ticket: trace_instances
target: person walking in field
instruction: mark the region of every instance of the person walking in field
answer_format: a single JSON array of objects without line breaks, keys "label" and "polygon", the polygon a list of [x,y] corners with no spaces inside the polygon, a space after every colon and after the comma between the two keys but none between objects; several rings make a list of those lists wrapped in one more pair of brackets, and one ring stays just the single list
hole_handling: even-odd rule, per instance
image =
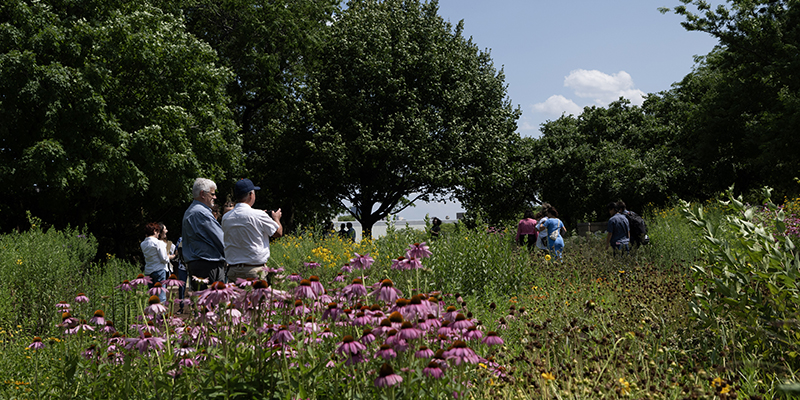
[{"label": "person walking in field", "polygon": [[224,233],[224,239],[226,260],[229,264],[228,279],[235,283],[236,278],[249,279],[262,279],[265,274],[264,268],[270,256],[269,239],[282,236],[283,230],[280,220],[282,213],[280,209],[276,211],[266,211],[252,208],[256,199],[256,192],[261,188],[255,185],[248,179],[241,179],[234,185],[234,197],[236,202],[234,208],[222,217],[222,229]]},{"label": "person walking in field", "polygon": [[607,226],[606,249],[610,247],[614,249],[615,255],[622,251],[626,253],[630,253],[630,229],[628,220],[623,214],[618,212],[616,203],[611,202],[606,206],[610,217]]},{"label": "person walking in field", "polygon": [[542,229],[540,235],[543,233],[547,235],[548,241],[548,250],[553,253],[559,260],[562,259],[564,244],[563,236],[562,235],[566,233],[566,229],[562,221],[558,217],[558,211],[553,207],[551,206],[546,209],[547,220],[541,225]]},{"label": "person walking in field", "polygon": [[536,245],[539,236],[537,228],[537,222],[532,211],[530,210],[526,210],[523,217],[519,222],[516,237],[516,241],[519,246],[526,245],[528,251],[532,251]]},{"label": "person walking in field", "polygon": [[[183,240],[182,249],[183,258],[187,265],[189,276],[207,280],[211,283],[217,281],[226,282],[225,268],[226,264],[224,253],[223,232],[220,224],[212,213],[217,187],[213,181],[203,178],[197,178],[193,185],[192,192],[194,200],[186,211],[183,218],[182,229]],[[192,281],[193,290],[201,290],[207,287],[206,283]]]},{"label": "person walking in field", "polygon": [[[156,282],[161,282],[167,279],[167,272],[170,260],[167,251],[166,243],[158,238],[161,229],[158,223],[152,222],[145,225],[145,230],[146,238],[141,242],[140,247],[144,255],[145,265],[143,273],[151,278],[152,283],[148,284],[149,288],[152,288]],[[166,293],[164,292],[159,294],[160,303],[166,303]]]}]

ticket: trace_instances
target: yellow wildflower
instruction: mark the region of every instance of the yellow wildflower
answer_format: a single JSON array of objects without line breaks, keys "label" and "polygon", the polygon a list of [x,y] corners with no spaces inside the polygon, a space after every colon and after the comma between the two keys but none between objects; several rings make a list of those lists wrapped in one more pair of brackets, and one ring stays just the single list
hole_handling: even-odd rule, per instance
[{"label": "yellow wildflower", "polygon": [[545,372],[547,373],[541,373],[542,378],[543,378],[546,380],[551,381],[555,380],[555,378],[553,374]]}]

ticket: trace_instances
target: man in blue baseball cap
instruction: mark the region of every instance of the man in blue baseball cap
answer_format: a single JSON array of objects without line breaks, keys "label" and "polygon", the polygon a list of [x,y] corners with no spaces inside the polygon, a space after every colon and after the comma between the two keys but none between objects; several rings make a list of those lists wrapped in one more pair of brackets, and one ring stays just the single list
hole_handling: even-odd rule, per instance
[{"label": "man in blue baseball cap", "polygon": [[224,233],[224,247],[226,260],[229,265],[227,277],[230,282],[236,282],[237,278],[248,279],[246,278],[261,279],[266,273],[265,268],[270,255],[269,238],[276,238],[282,236],[283,230],[280,220],[282,214],[280,209],[273,211],[260,210],[252,208],[256,199],[256,193],[261,187],[255,186],[250,179],[241,179],[234,185],[234,199],[236,203],[233,209],[225,214],[222,219],[222,229]]}]

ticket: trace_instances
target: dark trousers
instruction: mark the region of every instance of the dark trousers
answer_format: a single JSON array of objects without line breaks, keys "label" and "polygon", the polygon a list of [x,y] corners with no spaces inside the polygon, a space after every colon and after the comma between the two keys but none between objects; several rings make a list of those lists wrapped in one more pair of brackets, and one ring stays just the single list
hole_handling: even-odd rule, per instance
[{"label": "dark trousers", "polygon": [[536,241],[538,240],[538,234],[534,233],[535,234],[523,234],[519,236],[519,241],[518,245],[522,246],[525,242],[527,247],[528,251],[532,251],[534,250],[536,245]]},{"label": "dark trousers", "polygon": [[208,279],[209,284],[219,281],[222,282],[226,282],[226,262],[223,260],[217,261],[197,260],[189,262],[187,267],[188,269],[189,281],[192,286],[193,291],[203,290],[207,288],[208,284],[198,282],[192,279],[191,276],[204,279]]}]

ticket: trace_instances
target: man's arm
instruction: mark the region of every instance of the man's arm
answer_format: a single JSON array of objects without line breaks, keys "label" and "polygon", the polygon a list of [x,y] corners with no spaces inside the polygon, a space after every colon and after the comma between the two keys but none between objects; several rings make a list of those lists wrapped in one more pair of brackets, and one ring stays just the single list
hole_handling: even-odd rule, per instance
[{"label": "man's arm", "polygon": [[274,238],[278,238],[282,236],[283,234],[283,228],[280,219],[282,215],[282,213],[281,209],[278,209],[278,210],[271,212],[271,217],[273,220],[278,226],[277,230],[275,232],[271,237]]}]

